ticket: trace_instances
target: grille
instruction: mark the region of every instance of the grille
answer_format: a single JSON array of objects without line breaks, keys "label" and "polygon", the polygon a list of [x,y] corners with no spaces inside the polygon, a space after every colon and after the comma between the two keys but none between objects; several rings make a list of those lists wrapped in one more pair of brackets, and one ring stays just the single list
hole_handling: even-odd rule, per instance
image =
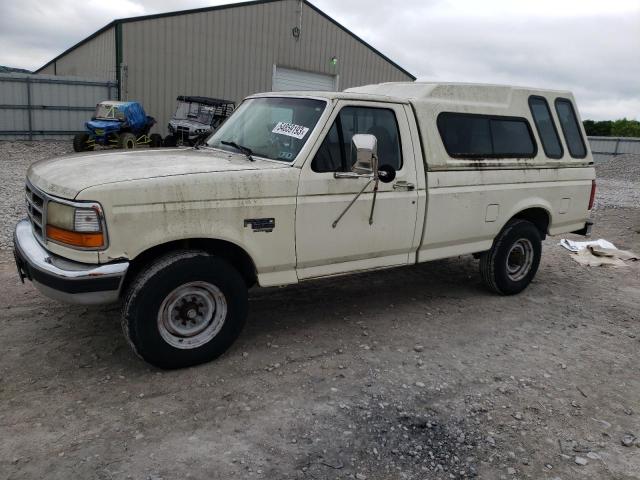
[{"label": "grille", "polygon": [[28,182],[25,187],[27,212],[32,225],[35,236],[43,243],[45,240],[46,216],[46,204],[47,202],[45,196],[31,185]]}]

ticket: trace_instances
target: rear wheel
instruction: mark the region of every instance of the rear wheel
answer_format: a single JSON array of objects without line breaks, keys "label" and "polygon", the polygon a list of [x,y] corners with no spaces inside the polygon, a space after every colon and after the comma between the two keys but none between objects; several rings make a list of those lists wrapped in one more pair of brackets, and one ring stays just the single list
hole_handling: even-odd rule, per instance
[{"label": "rear wheel", "polygon": [[124,149],[135,149],[137,145],[136,137],[133,133],[129,132],[124,132],[119,135],[119,140],[118,147]]},{"label": "rear wheel", "polygon": [[183,251],[172,253],[160,258],[138,274],[130,286],[123,306],[122,319],[123,332],[136,353],[148,362],[158,367],[169,369],[186,367],[210,361],[224,353],[240,334],[246,319],[248,307],[247,289],[241,274],[224,259],[213,256],[205,252],[193,252]]},{"label": "rear wheel", "polygon": [[480,258],[480,270],[484,283],[495,292],[505,295],[517,294],[526,288],[535,276],[541,259],[541,235],[536,226],[530,222],[523,220],[515,219],[508,222],[495,239],[491,250],[482,254]]},{"label": "rear wheel", "polygon": [[90,136],[86,133],[75,134],[73,141],[73,147],[75,152],[81,152],[95,149],[93,143],[89,144]]},{"label": "rear wheel", "polygon": [[162,147],[163,142],[160,134],[155,133],[150,135],[150,147],[153,148],[158,148]]}]

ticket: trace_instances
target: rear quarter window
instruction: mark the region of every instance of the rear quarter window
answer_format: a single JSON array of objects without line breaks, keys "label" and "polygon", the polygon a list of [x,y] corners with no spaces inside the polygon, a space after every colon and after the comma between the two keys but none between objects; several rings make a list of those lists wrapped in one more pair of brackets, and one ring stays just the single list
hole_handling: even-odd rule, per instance
[{"label": "rear quarter window", "polygon": [[557,98],[555,101],[556,110],[567,146],[570,154],[573,158],[581,159],[586,157],[586,148],[572,102],[568,99],[564,98]]}]

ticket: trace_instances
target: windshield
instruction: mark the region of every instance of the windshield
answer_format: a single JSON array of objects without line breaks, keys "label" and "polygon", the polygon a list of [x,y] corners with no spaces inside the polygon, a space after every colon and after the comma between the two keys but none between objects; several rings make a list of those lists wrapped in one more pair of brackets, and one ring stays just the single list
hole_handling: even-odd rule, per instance
[{"label": "windshield", "polygon": [[207,124],[211,124],[211,123],[215,109],[214,107],[193,102],[184,102],[180,101],[178,103],[174,118],[180,120],[191,120],[200,123]]},{"label": "windshield", "polygon": [[274,160],[292,162],[296,157],[310,136],[326,106],[326,101],[306,98],[264,98],[247,99],[220,128],[207,140],[207,145],[225,150],[237,152],[232,146],[221,142],[235,143],[251,150],[253,155]]},{"label": "windshield", "polygon": [[125,116],[123,111],[118,109],[116,105],[110,104],[98,104],[95,111],[94,118],[102,120],[124,120]]}]

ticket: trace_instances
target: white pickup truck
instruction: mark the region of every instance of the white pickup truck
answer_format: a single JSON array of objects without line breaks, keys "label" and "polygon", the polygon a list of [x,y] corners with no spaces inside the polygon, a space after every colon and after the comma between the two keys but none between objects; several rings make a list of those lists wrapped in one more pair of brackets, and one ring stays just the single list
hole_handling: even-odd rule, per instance
[{"label": "white pickup truck", "polygon": [[543,237],[568,232],[588,234],[595,187],[593,162],[571,93],[504,86],[461,84],[389,83],[336,92],[267,93],[249,96],[229,119],[200,147],[73,155],[33,164],[27,174],[26,195],[29,218],[16,225],[15,254],[20,276],[31,280],[44,294],[64,301],[89,304],[122,301],[123,332],[140,357],[161,368],[177,368],[208,361],[222,354],[239,335],[248,313],[248,287],[292,284],[321,277],[406,265],[470,253],[479,259],[481,276],[491,290],[506,295],[518,293],[530,283],[539,265]]}]

